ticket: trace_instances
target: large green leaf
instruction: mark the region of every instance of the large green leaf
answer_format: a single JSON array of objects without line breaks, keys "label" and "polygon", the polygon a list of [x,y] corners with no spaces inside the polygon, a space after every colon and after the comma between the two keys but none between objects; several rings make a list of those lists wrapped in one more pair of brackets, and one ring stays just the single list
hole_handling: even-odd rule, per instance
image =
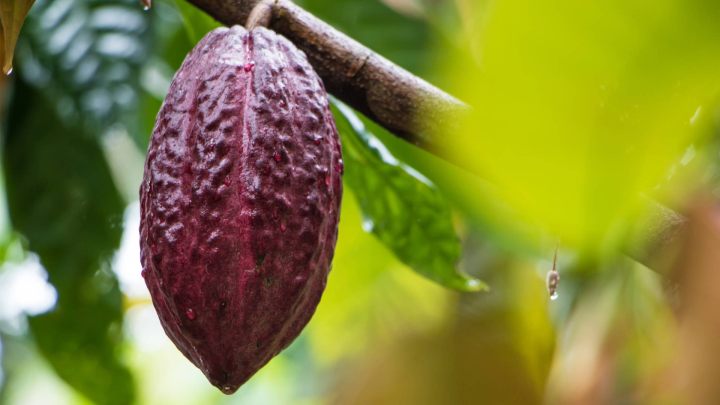
[{"label": "large green leaf", "polygon": [[138,91],[141,74],[141,66],[148,54],[148,49],[153,37],[149,31],[150,14],[143,12],[138,0],[39,0],[29,14],[18,45],[18,68],[30,84],[41,92],[55,106],[60,117],[66,122],[73,124],[80,120],[94,133],[100,135],[112,125],[121,121],[132,127],[134,123],[134,116],[138,103]]},{"label": "large green leaf", "polygon": [[350,108],[336,101],[333,110],[343,142],[343,157],[345,161],[345,181],[357,197],[363,216],[363,226],[365,230],[374,234],[403,262],[422,275],[447,287],[467,291],[477,291],[486,288],[483,283],[460,272],[456,268],[460,253],[460,244],[453,227],[449,205],[432,183],[416,171],[398,161],[378,140],[374,135],[366,130],[361,120]]},{"label": "large green leaf", "polygon": [[80,126],[68,126],[42,98],[18,79],[12,102],[4,148],[4,160],[9,213],[12,224],[27,240],[30,249],[38,254],[58,294],[57,304],[51,312],[30,319],[30,326],[39,349],[61,378],[95,402],[103,404],[127,404],[134,398],[134,388],[130,373],[118,359],[122,333],[122,300],[117,281],[109,268],[108,259],[119,243],[122,230],[123,203],[116,188],[102,151],[95,137],[85,135]]},{"label": "large green leaf", "polygon": [[[504,221],[523,222],[561,241],[562,245],[603,257],[616,250],[645,209],[642,194],[656,195],[658,185],[665,182],[672,167],[692,143],[707,135],[717,109],[720,92],[720,2],[708,0],[616,0],[581,2],[570,0],[537,1],[527,0],[463,2],[468,6],[465,50],[461,56],[448,53],[437,57],[447,67],[445,73],[454,83],[448,89],[475,108],[466,121],[443,134],[445,151],[475,173],[495,185],[498,198],[512,209],[512,218],[491,210],[481,213],[489,217],[504,217]],[[489,199],[496,198],[481,190],[467,190],[472,198]]]}]

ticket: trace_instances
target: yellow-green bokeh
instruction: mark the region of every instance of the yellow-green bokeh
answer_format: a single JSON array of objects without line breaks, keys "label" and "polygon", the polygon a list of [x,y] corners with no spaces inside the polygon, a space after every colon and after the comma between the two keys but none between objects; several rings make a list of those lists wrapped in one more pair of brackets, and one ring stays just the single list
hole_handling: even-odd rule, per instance
[{"label": "yellow-green bokeh", "polygon": [[484,2],[464,2],[464,53],[449,55],[445,67],[454,83],[450,91],[475,108],[459,133],[447,134],[448,148],[464,165],[497,187],[497,195],[514,209],[512,220],[534,225],[568,245],[597,253],[614,246],[622,237],[628,225],[641,209],[640,194],[649,193],[665,183],[669,168],[699,136],[703,136],[714,116],[720,79],[720,2],[695,0],[623,1],[591,1],[557,0],[542,2],[527,0],[508,0]]}]

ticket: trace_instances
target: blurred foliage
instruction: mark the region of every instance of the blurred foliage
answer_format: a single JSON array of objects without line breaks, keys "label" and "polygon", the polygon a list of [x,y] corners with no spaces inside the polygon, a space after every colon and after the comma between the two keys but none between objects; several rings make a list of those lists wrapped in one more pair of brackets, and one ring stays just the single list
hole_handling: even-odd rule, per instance
[{"label": "blurred foliage", "polygon": [[427,330],[422,333],[408,329],[398,334],[397,338],[371,351],[346,372],[341,380],[335,403],[348,404],[474,404],[478,403],[499,404],[543,404],[545,381],[550,371],[554,342],[553,330],[547,311],[547,301],[542,280],[525,264],[487,247],[481,240],[482,235],[470,230],[463,260],[464,268],[471,274],[485,278],[496,287],[487,294],[462,294],[456,302],[445,327]]},{"label": "blurred foliage", "polygon": [[443,324],[445,315],[452,306],[452,297],[450,291],[412,272],[398,260],[378,238],[362,231],[361,226],[364,214],[353,189],[347,189],[343,198],[338,242],[327,287],[313,320],[306,330],[315,358],[324,366],[332,366],[348,359],[362,358],[380,342],[387,342],[401,334],[414,332],[421,333],[436,330]]},{"label": "blurred foliage", "polygon": [[374,234],[406,264],[421,274],[447,287],[465,291],[476,291],[488,288],[482,282],[457,272],[456,266],[460,256],[460,244],[452,224],[450,208],[442,195],[429,180],[413,169],[397,160],[372,133],[368,132],[358,117],[350,108],[335,100],[333,109],[338,129],[342,137],[343,157],[346,167],[344,180],[353,191],[363,212],[363,229]]},{"label": "blurred foliage", "polygon": [[[465,2],[466,54],[446,56],[446,74],[457,81],[450,89],[476,109],[460,134],[447,134],[447,148],[466,166],[496,186],[501,198],[513,208],[513,217],[504,220],[528,223],[562,240],[564,244],[602,255],[617,247],[641,207],[640,193],[652,193],[694,140],[707,134],[708,124],[716,108],[720,79],[717,73],[720,66],[720,6],[715,1],[691,0],[578,2],[565,0],[544,3],[522,0]],[[499,214],[485,211],[486,217]]]},{"label": "blurred foliage", "polygon": [[130,372],[118,361],[122,317],[121,296],[116,279],[107,262],[119,243],[122,227],[123,202],[114,186],[104,155],[95,138],[86,135],[80,126],[68,126],[59,119],[52,108],[21,80],[17,80],[10,112],[3,157],[7,186],[8,207],[12,224],[27,240],[29,249],[38,254],[59,296],[53,311],[30,319],[31,330],[40,350],[61,377],[89,398],[102,404],[126,404],[134,398]]},{"label": "blurred foliage", "polygon": [[152,37],[148,35],[149,15],[137,6],[137,0],[117,0],[111,1],[89,0],[39,0],[33,7],[29,15],[18,46],[19,69],[29,84],[39,90],[66,125],[72,126],[79,122],[88,127],[86,134],[101,135],[114,124],[120,122],[133,128],[138,107],[140,70],[142,64],[149,54]]}]

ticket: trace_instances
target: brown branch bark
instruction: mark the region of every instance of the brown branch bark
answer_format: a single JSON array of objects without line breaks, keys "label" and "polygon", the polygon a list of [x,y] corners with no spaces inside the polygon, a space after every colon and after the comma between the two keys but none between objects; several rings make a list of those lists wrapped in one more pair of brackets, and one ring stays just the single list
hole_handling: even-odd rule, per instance
[{"label": "brown branch bark", "polygon": [[[398,66],[332,27],[288,0],[275,0],[269,27],[289,39],[306,54],[330,93],[397,135],[412,143],[437,154],[441,152],[441,143],[437,141],[438,128],[443,128],[448,120],[444,117],[463,112],[467,107],[462,102]],[[261,0],[187,0],[222,23],[228,25],[239,24],[244,26],[252,10]]]},{"label": "brown branch bark", "polygon": [[[443,143],[439,136],[454,120],[449,118],[465,112],[469,109],[464,103],[398,66],[327,24],[288,0],[264,0],[273,8],[267,26],[289,39],[308,56],[309,61],[322,79],[329,92],[401,138],[439,156],[449,158],[443,149]],[[643,229],[626,250],[628,256],[661,273],[671,260],[672,252],[685,226],[685,219],[675,212],[656,203],[648,201],[648,218]],[[187,0],[225,25],[245,25],[252,11],[261,0]]]}]

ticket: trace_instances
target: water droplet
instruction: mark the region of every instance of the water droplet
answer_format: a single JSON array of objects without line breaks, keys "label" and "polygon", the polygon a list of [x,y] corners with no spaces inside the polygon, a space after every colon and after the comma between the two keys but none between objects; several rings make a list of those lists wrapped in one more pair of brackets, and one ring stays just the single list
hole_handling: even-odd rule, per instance
[{"label": "water droplet", "polygon": [[276,152],[275,152],[273,156],[273,157],[276,162],[280,162],[281,158],[281,157],[280,153]]},{"label": "water droplet", "polygon": [[329,174],[325,176],[325,180],[324,181],[326,186],[330,186],[331,182],[331,179]]},{"label": "water droplet", "polygon": [[6,75],[9,76],[13,73],[13,68],[12,66],[6,71]]},{"label": "water droplet", "polygon": [[336,167],[336,171],[340,174],[342,175],[344,172],[344,164],[342,159],[338,159],[338,161]]},{"label": "water droplet", "polygon": [[369,218],[363,218],[362,225],[363,230],[368,233],[373,231],[375,225],[373,220]]},{"label": "water droplet", "polygon": [[314,143],[317,145],[319,145],[321,143],[322,137],[318,137],[314,139]]},{"label": "water droplet", "polygon": [[560,279],[559,273],[555,270],[548,271],[546,282],[547,289],[551,300],[557,299]]},{"label": "water droplet", "polygon": [[152,4],[152,0],[140,0],[140,2],[144,11],[148,11],[151,8]]},{"label": "water droplet", "polygon": [[147,270],[142,270],[141,272],[141,276],[144,278],[148,277],[147,276]]},{"label": "water droplet", "polygon": [[223,386],[222,389],[223,392],[227,394],[232,394],[233,392],[233,390],[231,386]]},{"label": "water droplet", "polygon": [[285,232],[287,228],[285,223],[283,221],[280,225],[280,230],[281,232]]},{"label": "water droplet", "polygon": [[250,61],[244,65],[244,70],[245,72],[249,72],[253,70],[255,66],[255,62],[254,61]]},{"label": "water droplet", "polygon": [[188,308],[185,313],[186,317],[190,320],[194,320],[196,317],[196,315],[193,309],[192,308]]}]

